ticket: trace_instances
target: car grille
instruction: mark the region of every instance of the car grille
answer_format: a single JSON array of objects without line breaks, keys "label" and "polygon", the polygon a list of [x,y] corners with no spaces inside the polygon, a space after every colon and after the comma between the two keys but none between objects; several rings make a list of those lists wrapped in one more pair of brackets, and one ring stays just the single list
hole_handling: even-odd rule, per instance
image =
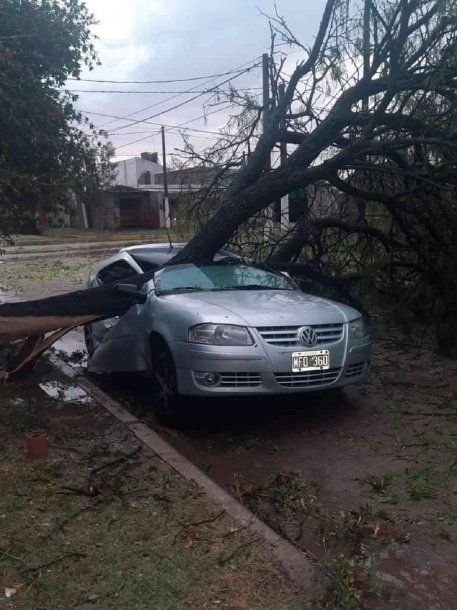
[{"label": "car grille", "polygon": [[225,372],[219,374],[220,378],[219,387],[253,387],[261,385],[261,376],[259,373],[243,372]]},{"label": "car grille", "polygon": [[330,384],[336,381],[340,374],[341,368],[335,368],[331,369],[291,373],[275,373],[275,377],[278,384],[284,387],[303,387],[322,386]]},{"label": "car grille", "polygon": [[[257,330],[265,341],[270,344],[281,347],[293,346],[302,344],[298,336],[298,330],[304,326],[270,326],[268,327],[258,327]],[[317,345],[332,343],[340,340],[343,335],[343,323],[333,324],[310,325],[315,331],[317,335]]]},{"label": "car grille", "polygon": [[348,366],[346,373],[346,377],[355,377],[361,375],[364,371],[366,364],[365,362],[360,362],[358,363],[354,363]]}]

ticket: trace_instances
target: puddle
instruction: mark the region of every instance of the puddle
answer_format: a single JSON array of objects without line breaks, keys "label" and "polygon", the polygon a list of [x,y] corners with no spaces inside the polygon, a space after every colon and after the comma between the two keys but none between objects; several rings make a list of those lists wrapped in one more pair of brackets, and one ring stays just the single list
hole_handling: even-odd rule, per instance
[{"label": "puddle", "polygon": [[39,387],[50,397],[66,403],[90,404],[91,400],[90,396],[80,387],[76,385],[61,382],[59,381],[54,380],[48,381],[39,384]]},{"label": "puddle", "polygon": [[4,287],[4,286],[0,285],[0,304],[20,301],[20,299],[12,292],[7,291]]},{"label": "puddle", "polygon": [[53,344],[53,349],[59,353],[61,351],[61,357],[69,364],[78,369],[84,369],[87,363],[87,353],[84,340],[84,336],[82,326],[69,332]]}]

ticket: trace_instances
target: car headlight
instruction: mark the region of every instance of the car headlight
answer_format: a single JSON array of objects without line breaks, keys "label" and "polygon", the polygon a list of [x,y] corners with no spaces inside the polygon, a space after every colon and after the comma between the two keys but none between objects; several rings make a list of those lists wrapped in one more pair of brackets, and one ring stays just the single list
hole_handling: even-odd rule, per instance
[{"label": "car headlight", "polygon": [[360,317],[350,322],[349,323],[349,334],[350,338],[355,339],[362,339],[368,335],[368,329],[363,317]]},{"label": "car headlight", "polygon": [[252,337],[247,328],[238,325],[218,324],[207,323],[209,324],[199,324],[189,329],[189,341],[202,344],[228,346],[241,346],[252,345],[254,342]]}]

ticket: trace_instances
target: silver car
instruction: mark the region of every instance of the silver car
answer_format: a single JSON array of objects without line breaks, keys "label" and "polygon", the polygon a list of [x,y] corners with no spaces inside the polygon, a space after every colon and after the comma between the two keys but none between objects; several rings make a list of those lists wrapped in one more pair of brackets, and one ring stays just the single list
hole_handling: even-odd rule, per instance
[{"label": "silver car", "polygon": [[[173,257],[182,245],[155,244],[125,248],[97,265],[90,273],[88,286],[117,282],[120,290],[137,291],[139,302],[121,317],[94,323],[85,328],[86,342],[90,356],[88,370],[94,373],[136,372],[150,376],[151,397],[160,417],[173,424],[183,410],[182,396],[219,396],[289,394],[343,387],[363,380],[369,368],[371,343],[362,315],[349,306],[301,292],[292,279],[265,266],[248,262],[227,252],[220,251],[210,263],[161,266]],[[154,277],[137,290],[128,280],[132,275],[156,269]]]}]

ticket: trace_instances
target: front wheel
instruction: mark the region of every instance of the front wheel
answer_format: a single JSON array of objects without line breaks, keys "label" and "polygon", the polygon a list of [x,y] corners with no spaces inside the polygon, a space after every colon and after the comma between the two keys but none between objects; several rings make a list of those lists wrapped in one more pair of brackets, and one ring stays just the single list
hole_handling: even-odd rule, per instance
[{"label": "front wheel", "polygon": [[153,387],[153,403],[157,416],[161,423],[173,427],[177,427],[183,422],[182,399],[178,394],[176,368],[171,354],[166,347],[162,346],[158,349],[152,349],[151,360],[152,368],[151,375],[151,379]]}]

